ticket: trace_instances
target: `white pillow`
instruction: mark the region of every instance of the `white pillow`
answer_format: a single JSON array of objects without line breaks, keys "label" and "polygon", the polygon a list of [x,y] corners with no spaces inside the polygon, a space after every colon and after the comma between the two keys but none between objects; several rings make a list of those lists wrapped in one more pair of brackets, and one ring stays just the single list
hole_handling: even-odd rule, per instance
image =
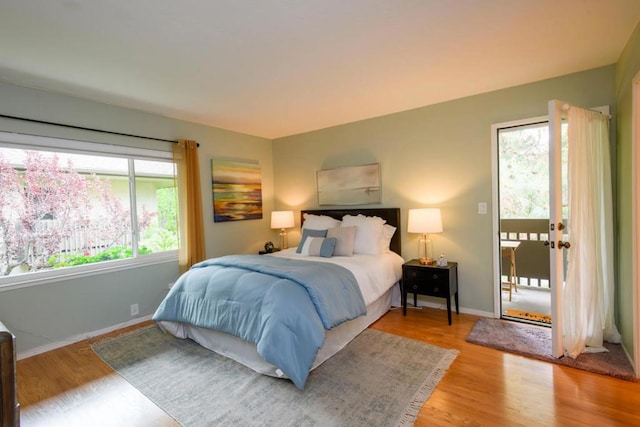
[{"label": "white pillow", "polygon": [[383,227],[386,221],[378,217],[370,217],[360,214],[357,216],[345,215],[342,220],[342,226],[357,226],[354,244],[354,253],[359,254],[378,254],[382,252],[380,244],[383,234]]},{"label": "white pillow", "polygon": [[303,229],[326,230],[330,228],[339,227],[340,225],[340,221],[329,216],[323,215],[317,215],[307,213],[303,214],[304,220],[302,226]]},{"label": "white pillow", "polygon": [[381,253],[385,253],[390,251],[390,244],[393,236],[397,228],[388,224],[383,224],[383,231],[380,242],[380,249]]}]

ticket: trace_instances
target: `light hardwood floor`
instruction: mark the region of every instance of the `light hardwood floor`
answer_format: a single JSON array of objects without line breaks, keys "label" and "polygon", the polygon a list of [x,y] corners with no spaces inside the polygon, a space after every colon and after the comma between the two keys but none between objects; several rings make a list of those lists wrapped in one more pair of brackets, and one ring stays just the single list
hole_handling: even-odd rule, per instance
[{"label": "light hardwood floor", "polygon": [[[390,311],[371,328],[431,343],[442,347],[459,349],[460,353],[420,412],[415,426],[438,426],[445,425],[470,426],[640,426],[640,382],[629,382],[510,354],[468,343],[465,339],[478,316],[453,314],[453,325],[447,326],[446,311],[426,308],[421,310],[409,310],[405,318],[399,309]],[[175,421],[104,364],[88,346],[92,343],[134,328],[129,328],[23,360],[18,362],[19,397],[22,408],[22,427],[40,426],[176,426]]]}]

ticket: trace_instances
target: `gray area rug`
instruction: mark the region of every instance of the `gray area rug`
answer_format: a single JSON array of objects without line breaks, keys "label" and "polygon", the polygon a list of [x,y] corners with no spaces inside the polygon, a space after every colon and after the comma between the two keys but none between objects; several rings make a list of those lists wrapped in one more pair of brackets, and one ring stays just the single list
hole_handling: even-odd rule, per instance
[{"label": "gray area rug", "polygon": [[478,319],[466,340],[469,342],[513,353],[531,357],[546,361],[627,380],[634,381],[635,377],[632,366],[620,344],[605,343],[605,347],[610,351],[599,353],[581,354],[575,359],[568,357],[556,358],[552,356],[551,343],[551,328],[497,319]]},{"label": "gray area rug", "polygon": [[261,375],[230,359],[218,355],[188,340],[181,340],[162,332],[154,325],[92,345],[93,350],[108,364],[134,386],[184,426],[382,426],[413,425],[417,414],[459,352],[445,349],[421,342],[370,329],[366,330],[337,354],[312,372],[303,391],[298,390],[290,381]]}]

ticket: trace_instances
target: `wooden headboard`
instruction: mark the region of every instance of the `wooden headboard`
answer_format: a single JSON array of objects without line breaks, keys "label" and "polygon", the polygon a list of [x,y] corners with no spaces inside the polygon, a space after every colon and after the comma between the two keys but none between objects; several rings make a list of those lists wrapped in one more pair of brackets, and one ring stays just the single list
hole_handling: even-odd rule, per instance
[{"label": "wooden headboard", "polygon": [[301,225],[304,221],[303,214],[308,213],[316,215],[325,215],[340,220],[346,215],[356,215],[361,214],[367,216],[376,216],[386,220],[387,224],[396,227],[396,231],[393,236],[390,245],[390,250],[401,256],[401,225],[400,208],[363,208],[361,209],[332,209],[310,210],[301,210]]}]

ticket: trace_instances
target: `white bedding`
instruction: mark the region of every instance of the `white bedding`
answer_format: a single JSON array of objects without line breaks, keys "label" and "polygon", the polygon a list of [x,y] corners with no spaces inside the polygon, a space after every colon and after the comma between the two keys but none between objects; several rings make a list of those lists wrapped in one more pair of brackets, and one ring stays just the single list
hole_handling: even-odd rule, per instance
[{"label": "white bedding", "polygon": [[[328,258],[303,256],[295,252],[295,247],[266,256],[285,257],[304,260],[335,263],[349,269],[354,275],[360,287],[367,309],[367,315],[344,323],[337,327],[326,331],[324,344],[319,350],[313,365],[312,370],[341,349],[360,333],[388,311],[390,306],[400,306],[400,292],[398,283],[401,277],[403,260],[400,256],[392,252],[375,255],[355,254],[351,257],[334,257]],[[259,355],[254,344],[225,333],[180,323],[162,321],[160,325],[168,332],[180,338],[190,338],[206,348],[233,359],[260,373],[268,375],[282,377],[282,372]]]},{"label": "white bedding", "polygon": [[337,256],[328,258],[303,256],[297,253],[295,248],[290,248],[282,251],[273,253],[269,256],[281,257],[318,262],[327,262],[339,265],[346,268],[353,273],[357,281],[363,296],[366,305],[377,299],[383,294],[392,286],[399,281],[402,275],[402,265],[404,261],[400,256],[393,252],[388,252],[376,255],[354,254],[350,257],[342,256]]}]

